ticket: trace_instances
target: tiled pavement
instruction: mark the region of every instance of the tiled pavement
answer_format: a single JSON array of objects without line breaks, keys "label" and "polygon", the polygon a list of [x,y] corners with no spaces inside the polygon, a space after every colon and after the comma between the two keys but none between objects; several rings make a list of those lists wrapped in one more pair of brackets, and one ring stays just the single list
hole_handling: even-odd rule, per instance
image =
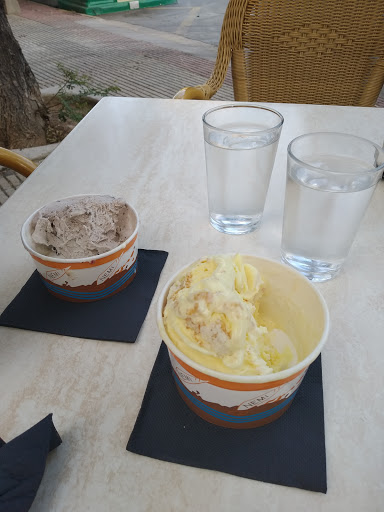
[{"label": "tiled pavement", "polygon": [[[194,85],[205,82],[213,68],[212,61],[190,53],[180,51],[169,44],[155,44],[140,37],[140,28],[136,27],[136,33],[131,32],[128,25],[53,8],[32,2],[21,2],[21,16],[9,16],[13,32],[19,42],[25,56],[43,90],[58,85],[62,82],[62,76],[57,68],[57,63],[61,62],[68,68],[90,75],[99,86],[116,85],[121,89],[116,95],[129,96],[170,98],[184,85]],[[217,99],[229,100],[233,98],[230,75],[222,90],[217,94]],[[151,32],[156,34],[155,30],[143,29],[146,35]],[[204,47],[211,46],[201,43]]]},{"label": "tiled pavement", "polygon": [[3,169],[2,171],[0,166],[0,205],[4,204],[4,203],[13,193],[21,184],[25,179],[21,174],[16,173],[9,169]]}]

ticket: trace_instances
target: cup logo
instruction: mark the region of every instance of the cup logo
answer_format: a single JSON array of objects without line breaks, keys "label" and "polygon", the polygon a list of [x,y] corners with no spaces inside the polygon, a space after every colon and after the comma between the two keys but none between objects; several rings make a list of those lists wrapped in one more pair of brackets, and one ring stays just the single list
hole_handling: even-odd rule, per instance
[{"label": "cup logo", "polygon": [[204,381],[195,377],[178,366],[174,366],[174,370],[175,370],[178,376],[181,381],[190,384],[199,384],[208,382],[209,381]]},{"label": "cup logo", "polygon": [[124,254],[124,252],[120,257],[113,261],[109,267],[100,274],[97,280],[97,285],[104,283],[106,280],[113,276],[117,269],[119,265],[121,259]]},{"label": "cup logo", "polygon": [[69,266],[63,269],[60,269],[48,271],[46,271],[46,278],[51,281],[54,281],[59,279],[67,273],[67,272],[71,267]]},{"label": "cup logo", "polygon": [[269,403],[281,401],[287,398],[293,394],[298,388],[301,382],[305,375],[306,370],[292,380],[286,383],[279,387],[264,391],[260,391],[257,395],[250,399],[243,402],[238,406],[238,410],[246,410],[255,407],[263,405]]},{"label": "cup logo", "polygon": [[272,388],[272,389],[265,392],[261,392],[258,396],[256,396],[253,398],[244,402],[237,407],[239,411],[243,410],[252,409],[251,408],[260,406],[272,400],[271,400],[276,394],[279,390],[275,388]]}]

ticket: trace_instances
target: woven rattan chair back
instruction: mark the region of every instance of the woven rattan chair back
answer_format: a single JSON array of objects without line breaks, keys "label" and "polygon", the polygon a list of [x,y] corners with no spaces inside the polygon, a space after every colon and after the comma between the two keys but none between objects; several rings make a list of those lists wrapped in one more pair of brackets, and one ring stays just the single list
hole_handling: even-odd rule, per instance
[{"label": "woven rattan chair back", "polygon": [[232,63],[232,75],[235,101],[250,101],[373,106],[379,94],[384,81],[384,0],[230,0],[224,18],[215,69],[206,84],[197,87],[201,97],[208,99],[219,89],[225,77],[230,60]]}]

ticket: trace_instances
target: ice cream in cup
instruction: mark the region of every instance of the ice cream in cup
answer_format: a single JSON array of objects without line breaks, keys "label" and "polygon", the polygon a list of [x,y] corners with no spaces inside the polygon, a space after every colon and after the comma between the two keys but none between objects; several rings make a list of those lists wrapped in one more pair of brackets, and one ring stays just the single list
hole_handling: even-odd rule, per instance
[{"label": "ice cream in cup", "polygon": [[158,302],[157,319],[159,330],[168,348],[175,383],[182,398],[193,411],[206,421],[229,428],[250,428],[264,425],[278,419],[290,406],[310,364],[318,357],[327,339],[329,328],[329,314],[325,301],[312,283],[294,269],[273,260],[247,255],[218,255],[203,258],[185,267],[172,276],[162,291]]},{"label": "ice cream in cup", "polygon": [[68,197],[48,204],[31,214],[22,226],[21,237],[24,246],[31,256],[42,279],[49,292],[60,299],[73,302],[89,302],[106,298],[124,289],[134,279],[137,269],[137,255],[138,251],[137,240],[139,220],[136,210],[123,199],[106,195],[88,194]]}]

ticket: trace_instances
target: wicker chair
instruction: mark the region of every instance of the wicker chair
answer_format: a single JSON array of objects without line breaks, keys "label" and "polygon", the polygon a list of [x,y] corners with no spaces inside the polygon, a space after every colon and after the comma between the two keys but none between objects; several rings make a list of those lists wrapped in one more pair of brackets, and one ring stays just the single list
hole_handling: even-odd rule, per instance
[{"label": "wicker chair", "polygon": [[18,172],[27,178],[37,166],[34,162],[14,152],[4,148],[0,148],[0,165],[11,169]]},{"label": "wicker chair", "polygon": [[212,74],[205,84],[181,89],[174,98],[193,99],[210,99],[222,85],[231,60],[234,95],[235,101],[247,101],[374,106],[384,81],[384,0],[277,0],[230,0],[224,18],[215,66]]}]

